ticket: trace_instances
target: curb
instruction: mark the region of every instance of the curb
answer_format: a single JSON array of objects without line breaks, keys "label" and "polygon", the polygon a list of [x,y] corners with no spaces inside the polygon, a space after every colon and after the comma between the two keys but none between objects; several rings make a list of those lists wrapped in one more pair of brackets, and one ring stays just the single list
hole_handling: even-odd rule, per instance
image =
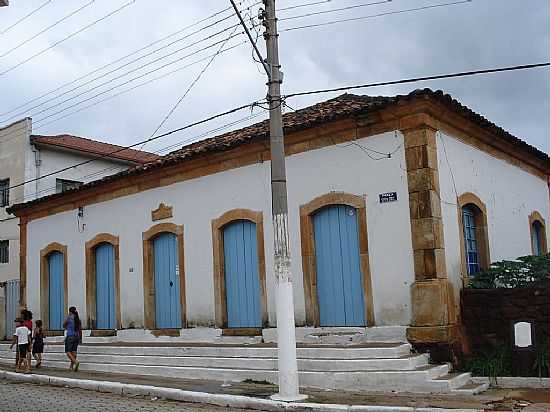
[{"label": "curb", "polygon": [[237,395],[215,394],[182,390],[181,389],[160,387],[145,385],[128,384],[119,382],[101,381],[60,377],[51,377],[46,375],[30,374],[23,374],[5,371],[0,371],[0,378],[20,382],[82,389],[106,393],[149,396],[190,403],[197,403],[213,405],[223,407],[258,410],[273,412],[284,410],[293,411],[346,412],[453,412],[457,411],[468,412],[484,412],[480,409],[461,409],[425,408],[386,406],[358,405],[325,404],[298,402],[294,403]]}]

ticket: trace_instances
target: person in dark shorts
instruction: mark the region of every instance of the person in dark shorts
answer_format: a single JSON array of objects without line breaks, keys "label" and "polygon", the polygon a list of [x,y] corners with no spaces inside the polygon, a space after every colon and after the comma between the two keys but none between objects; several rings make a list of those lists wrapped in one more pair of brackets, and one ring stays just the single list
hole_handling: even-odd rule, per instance
[{"label": "person in dark shorts", "polygon": [[16,367],[16,372],[20,372],[23,368],[26,373],[30,373],[30,367],[27,361],[27,355],[30,338],[30,332],[24,324],[22,319],[19,318],[15,320],[16,324],[16,329],[14,334],[13,341],[10,347],[11,350],[15,344],[17,344],[18,360]]},{"label": "person in dark shorts", "polygon": [[33,332],[32,354],[37,363],[36,364],[36,368],[40,368],[42,363],[42,357],[44,346],[44,333],[42,327],[42,320],[36,320],[35,324],[35,328]]},{"label": "person in dark shorts", "polygon": [[28,350],[26,354],[28,368],[30,369],[31,367],[31,359],[32,339],[33,323],[32,318],[33,320],[33,316],[32,312],[24,308],[21,312],[21,317],[23,321],[23,325],[27,327],[31,334],[29,338],[28,346]]},{"label": "person in dark shorts", "polygon": [[76,372],[78,371],[80,364],[77,359],[77,351],[81,338],[81,322],[76,307],[73,306],[69,308],[69,313],[64,322],[63,326],[66,331],[65,344],[65,353],[71,362],[70,369]]}]

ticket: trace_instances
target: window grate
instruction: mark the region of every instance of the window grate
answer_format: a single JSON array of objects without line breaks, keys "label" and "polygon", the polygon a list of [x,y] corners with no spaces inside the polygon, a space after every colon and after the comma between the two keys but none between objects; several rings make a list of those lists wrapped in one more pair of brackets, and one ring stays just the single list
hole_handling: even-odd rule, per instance
[{"label": "window grate", "polygon": [[2,179],[4,180],[0,180],[0,207],[4,207],[9,206],[9,190],[10,180],[8,179]]},{"label": "window grate", "polygon": [[479,254],[477,234],[477,229],[475,219],[475,212],[469,208],[463,208],[463,218],[464,238],[468,275],[472,276],[480,271]]},{"label": "window grate", "polygon": [[9,263],[9,240],[0,240],[0,264],[5,264]]}]

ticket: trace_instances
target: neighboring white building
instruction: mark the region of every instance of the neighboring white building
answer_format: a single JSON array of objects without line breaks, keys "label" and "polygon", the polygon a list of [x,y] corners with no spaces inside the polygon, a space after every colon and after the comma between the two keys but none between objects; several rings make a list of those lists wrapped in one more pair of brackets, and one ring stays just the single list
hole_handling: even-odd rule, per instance
[{"label": "neighboring white building", "polygon": [[[27,118],[0,129],[0,283],[19,279],[19,219],[5,210],[8,206],[67,190],[103,177],[158,158],[156,155],[133,150],[124,150],[108,156],[121,147],[70,135],[50,136],[32,135],[32,120]],[[54,172],[91,159],[97,159],[90,163],[55,174]]]},{"label": "neighboring white building", "polygon": [[[451,344],[458,338],[459,291],[468,277],[494,260],[547,251],[545,221],[550,215],[548,180],[550,161],[547,155],[519,140],[441,92],[423,90],[396,97],[343,96],[285,115],[290,235],[296,323],[300,327],[361,327],[379,325],[407,327],[407,338],[416,345]],[[268,133],[268,122],[264,122],[185,147],[146,167],[138,166],[63,194],[56,194],[10,208],[21,220],[24,295],[21,302],[42,318],[50,329],[58,329],[67,306],[77,305],[89,329],[117,329],[120,337],[129,336],[127,329],[178,330],[178,335],[192,338],[197,326],[211,327],[212,337],[225,329],[247,332],[275,326],[275,311]],[[299,329],[298,337],[315,329]]]}]

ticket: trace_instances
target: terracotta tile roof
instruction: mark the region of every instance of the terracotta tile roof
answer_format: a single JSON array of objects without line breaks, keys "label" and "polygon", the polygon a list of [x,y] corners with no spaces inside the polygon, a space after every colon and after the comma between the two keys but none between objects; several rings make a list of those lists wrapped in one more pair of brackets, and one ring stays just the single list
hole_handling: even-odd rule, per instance
[{"label": "terracotta tile roof", "polygon": [[131,149],[125,149],[121,146],[111,144],[72,135],[63,134],[54,136],[32,135],[31,140],[32,143],[45,145],[82,152],[93,155],[102,156],[106,156],[114,159],[142,164],[156,160],[161,157],[152,153]]},{"label": "terracotta tile roof", "polygon": [[[527,152],[546,163],[550,171],[550,159],[548,155],[509,133],[441,91],[434,91],[430,89],[414,90],[409,95],[400,95],[391,97],[381,96],[363,96],[351,94],[344,94],[337,97],[284,115],[283,120],[285,133],[296,132],[329,122],[351,117],[364,115],[394,105],[403,105],[413,101],[426,100],[435,101],[493,133],[497,137],[516,146],[519,151]],[[247,127],[187,145],[158,159],[88,183],[68,192],[48,196],[22,204],[12,206],[8,213],[39,203],[54,199],[76,191],[83,191],[87,189],[131,176],[138,175],[156,169],[180,163],[202,154],[227,150],[255,141],[268,140],[269,124],[267,120]]]}]

